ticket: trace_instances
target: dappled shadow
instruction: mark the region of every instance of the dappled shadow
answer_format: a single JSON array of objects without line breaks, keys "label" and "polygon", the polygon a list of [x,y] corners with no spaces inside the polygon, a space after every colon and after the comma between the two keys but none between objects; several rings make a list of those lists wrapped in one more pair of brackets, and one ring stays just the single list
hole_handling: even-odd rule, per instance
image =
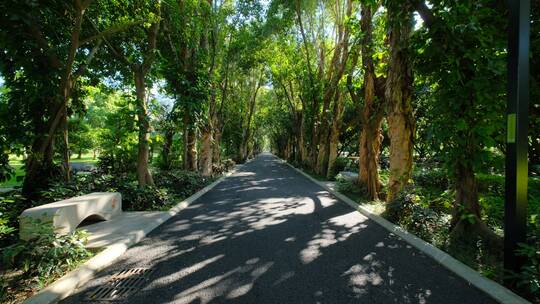
[{"label": "dappled shadow", "polygon": [[128,299],[126,303],[388,303],[493,303],[490,299],[376,224],[335,199],[322,189],[266,154],[244,167],[241,172],[229,178],[153,232],[142,242],[128,251],[116,265],[100,273],[98,279],[64,302],[79,303],[87,292],[107,279],[109,275],[123,268],[150,267],[157,270],[142,291]]}]

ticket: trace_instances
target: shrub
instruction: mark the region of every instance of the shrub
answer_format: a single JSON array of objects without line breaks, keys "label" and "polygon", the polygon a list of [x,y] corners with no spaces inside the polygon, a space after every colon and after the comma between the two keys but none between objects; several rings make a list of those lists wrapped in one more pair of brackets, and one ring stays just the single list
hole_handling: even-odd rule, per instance
[{"label": "shrub", "polygon": [[345,170],[350,171],[349,168],[351,164],[352,161],[345,157],[337,157],[335,161],[335,170],[334,172],[338,173]]},{"label": "shrub", "polygon": [[235,167],[236,163],[231,159],[227,159],[222,162],[222,163],[224,167],[224,171],[226,172],[231,170]]},{"label": "shrub", "polygon": [[23,198],[19,195],[12,192],[13,193],[5,193],[3,197],[0,197],[0,248],[4,247],[14,242],[17,238],[18,227],[19,227],[18,221],[18,217],[23,210],[29,207],[29,202]]},{"label": "shrub", "polygon": [[426,169],[422,168],[414,171],[413,178],[415,184],[421,187],[436,189],[441,190],[446,190],[449,186],[449,181],[447,175],[445,171],[441,169],[432,168]]},{"label": "shrub", "polygon": [[183,170],[172,170],[170,171],[162,171],[159,173],[160,179],[156,181],[157,186],[163,188],[169,189],[170,192],[183,198],[187,197],[208,185],[211,179],[203,176],[196,172],[189,171]]},{"label": "shrub", "polygon": [[338,192],[339,192],[358,198],[365,198],[366,196],[367,191],[365,187],[358,185],[352,181],[348,179],[344,178],[339,175],[336,178],[336,184]]},{"label": "shrub", "polygon": [[134,182],[120,185],[118,190],[122,195],[122,205],[124,210],[129,211],[138,211],[161,210],[167,209],[173,203],[166,190],[152,186],[140,187]]},{"label": "shrub", "polygon": [[98,158],[97,167],[100,172],[108,174],[123,174],[129,172],[135,172],[136,168],[137,160],[137,155],[135,150],[117,150],[116,154],[103,152]]},{"label": "shrub", "polygon": [[218,176],[223,174],[228,171],[232,170],[236,164],[233,160],[229,159],[225,159],[227,160],[222,161],[219,165],[213,164],[213,174],[214,176]]},{"label": "shrub", "polygon": [[521,268],[521,272],[514,275],[517,280],[517,287],[534,298],[538,301],[540,300],[540,242],[536,242],[531,245],[525,244],[521,244],[517,251],[517,255],[525,258],[526,260],[525,265]]},{"label": "shrub", "polygon": [[536,218],[539,216],[535,214],[531,216],[528,229],[529,233],[528,237],[527,244],[521,244],[517,251],[517,255],[525,258],[525,263],[519,273],[513,275],[516,280],[517,284],[516,284],[519,289],[531,298],[533,303],[540,303],[540,221]]},{"label": "shrub", "polygon": [[409,186],[401,192],[393,201],[389,203],[383,216],[393,222],[400,225],[417,236],[427,241],[432,242],[436,234],[440,233],[445,225],[445,221],[444,218],[429,206],[429,202],[422,196],[417,194],[415,189],[413,186]]},{"label": "shrub", "polygon": [[35,237],[27,241],[21,240],[3,249],[2,254],[2,270],[20,271],[20,274],[12,278],[10,283],[5,280],[2,284],[3,289],[2,294],[5,294],[5,289],[10,285],[16,288],[24,288],[25,284],[21,283],[29,281],[37,285],[33,287],[41,288],[64,274],[74,268],[82,262],[92,256],[92,253],[85,248],[85,244],[87,240],[87,233],[79,230],[66,235],[59,235],[55,234],[51,226],[41,224],[38,220],[31,223],[34,225]]}]

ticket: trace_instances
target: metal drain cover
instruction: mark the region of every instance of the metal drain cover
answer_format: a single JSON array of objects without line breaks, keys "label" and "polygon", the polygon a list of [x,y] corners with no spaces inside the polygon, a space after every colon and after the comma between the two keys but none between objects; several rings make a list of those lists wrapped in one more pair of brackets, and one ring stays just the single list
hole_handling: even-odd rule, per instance
[{"label": "metal drain cover", "polygon": [[135,268],[133,269],[126,269],[116,273],[108,280],[106,284],[89,293],[84,300],[88,301],[118,301],[123,300],[139,290],[149,278],[153,271],[153,269],[141,268]]}]

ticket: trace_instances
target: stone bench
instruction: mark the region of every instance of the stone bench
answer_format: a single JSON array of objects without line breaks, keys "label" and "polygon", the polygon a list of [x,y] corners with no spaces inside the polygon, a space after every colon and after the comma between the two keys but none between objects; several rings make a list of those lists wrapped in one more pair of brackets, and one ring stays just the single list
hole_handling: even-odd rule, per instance
[{"label": "stone bench", "polygon": [[74,231],[85,219],[100,220],[109,220],[122,212],[121,194],[110,192],[96,192],[90,194],[76,197],[52,203],[39,206],[24,210],[20,216],[20,239],[27,240],[32,238],[35,227],[34,222],[38,221],[43,224],[52,226],[57,234],[67,234]]}]

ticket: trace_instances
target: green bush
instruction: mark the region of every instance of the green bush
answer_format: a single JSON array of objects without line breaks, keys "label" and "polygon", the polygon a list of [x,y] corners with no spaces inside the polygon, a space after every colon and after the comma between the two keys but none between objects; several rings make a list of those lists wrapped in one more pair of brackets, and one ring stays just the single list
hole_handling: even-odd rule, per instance
[{"label": "green bush", "polygon": [[339,177],[339,174],[336,180],[337,191],[346,194],[352,194],[358,196],[362,196],[366,194],[366,189],[350,180],[343,178]]},{"label": "green bush", "polygon": [[189,171],[183,170],[171,170],[169,171],[163,171],[159,172],[160,179],[156,181],[156,185],[161,188],[166,188],[172,193],[183,198],[187,197],[191,195],[199,190],[203,188],[210,183],[211,179],[209,177],[205,177],[196,172]]},{"label": "green bush", "polygon": [[403,227],[417,236],[429,242],[433,242],[435,237],[445,230],[446,223],[445,218],[431,207],[429,201],[422,196],[418,194],[413,186],[408,186],[391,202],[387,204],[387,208],[383,215],[387,219]]},{"label": "green bush", "polygon": [[414,182],[417,186],[427,188],[441,190],[443,191],[449,188],[449,181],[447,177],[447,173],[443,170],[439,168],[417,168],[413,174],[413,178]]},{"label": "green bush", "polygon": [[[10,281],[4,279],[1,285],[3,289],[0,294],[6,296],[6,289],[9,285],[14,289],[27,287],[41,288],[73,269],[83,261],[92,256],[92,253],[85,248],[85,244],[87,240],[87,233],[83,231],[78,231],[65,235],[59,235],[55,234],[52,227],[48,225],[43,225],[38,221],[32,222],[35,237],[27,241],[21,240],[16,243],[2,249],[2,271],[18,273],[18,275],[11,277]],[[28,282],[33,283],[34,286],[25,286]]]},{"label": "green bush", "polygon": [[539,215],[532,215],[529,224],[529,231],[527,244],[521,244],[517,251],[517,255],[525,258],[525,264],[519,273],[513,275],[517,282],[517,287],[531,298],[534,303],[540,303],[540,220],[538,220]]},{"label": "green bush", "polygon": [[122,205],[124,210],[129,211],[138,211],[161,210],[167,210],[174,202],[169,196],[166,190],[152,186],[140,187],[135,183],[128,183],[126,184],[119,185],[118,191],[122,194]]},{"label": "green bush", "polygon": [[349,168],[352,162],[352,161],[345,157],[337,157],[335,161],[335,167],[334,171],[336,174],[343,171],[351,171],[350,168]]},{"label": "green bush", "polygon": [[129,172],[135,172],[136,168],[137,161],[137,157],[136,150],[119,150],[118,148],[115,154],[110,153],[101,153],[98,159],[97,167],[100,172],[108,174],[123,174]]},{"label": "green bush", "polygon": [[225,159],[227,160],[223,160],[219,165],[213,164],[213,170],[214,176],[218,176],[223,174],[233,169],[236,164],[232,159]]},{"label": "green bush", "polygon": [[23,199],[21,196],[12,192],[13,193],[5,193],[3,197],[0,197],[0,249],[16,241],[19,226],[18,221],[18,217],[23,210],[29,207],[28,201]]}]

